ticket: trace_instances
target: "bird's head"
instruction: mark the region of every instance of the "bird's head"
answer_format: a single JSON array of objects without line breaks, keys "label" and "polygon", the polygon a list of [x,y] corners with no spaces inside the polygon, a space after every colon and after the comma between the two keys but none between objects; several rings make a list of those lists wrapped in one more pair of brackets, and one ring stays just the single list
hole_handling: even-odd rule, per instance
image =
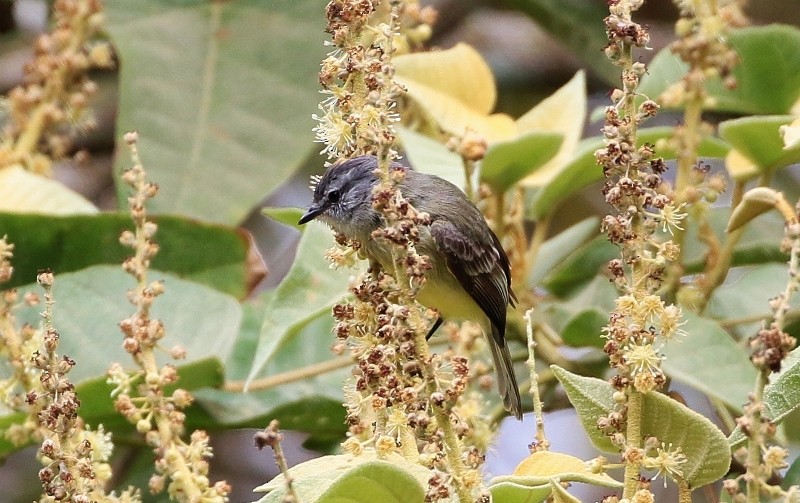
[{"label": "bird's head", "polygon": [[313,203],[299,221],[301,225],[315,219],[321,220],[337,231],[342,232],[350,237],[373,230],[377,223],[379,216],[372,206],[372,198],[373,188],[378,180],[376,175],[377,161],[374,156],[359,156],[330,166],[314,187]]}]

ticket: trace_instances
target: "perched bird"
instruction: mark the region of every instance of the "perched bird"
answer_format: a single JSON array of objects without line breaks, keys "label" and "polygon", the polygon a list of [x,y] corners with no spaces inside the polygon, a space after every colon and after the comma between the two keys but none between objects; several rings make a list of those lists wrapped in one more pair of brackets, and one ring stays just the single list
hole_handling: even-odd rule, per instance
[{"label": "perched bird", "polygon": [[[431,268],[426,274],[426,281],[416,297],[420,303],[438,311],[440,315],[428,335],[432,335],[444,318],[476,321],[488,338],[497,375],[498,387],[506,409],[514,414],[517,419],[522,419],[521,399],[505,335],[507,305],[513,305],[509,260],[498,239],[488,226],[481,213],[459,188],[440,177],[421,173],[395,163],[392,167],[405,170],[405,178],[398,184],[402,194],[417,210],[430,214],[431,225],[419,227],[420,240],[416,245],[417,253],[428,256]],[[373,189],[379,181],[376,171],[378,164],[375,156],[360,156],[330,166],[316,184],[312,205],[300,220],[299,225],[318,219],[345,236],[359,241],[368,258],[380,264],[387,271],[393,271],[391,244],[371,237],[372,232],[385,225],[383,217],[372,205]]]}]

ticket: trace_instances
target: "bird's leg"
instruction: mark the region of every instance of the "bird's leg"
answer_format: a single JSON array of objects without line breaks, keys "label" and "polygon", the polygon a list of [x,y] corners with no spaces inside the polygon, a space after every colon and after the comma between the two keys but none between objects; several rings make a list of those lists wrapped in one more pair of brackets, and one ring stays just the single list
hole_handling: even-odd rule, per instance
[{"label": "bird's leg", "polygon": [[443,322],[443,318],[439,315],[426,336],[426,341],[430,339]]}]

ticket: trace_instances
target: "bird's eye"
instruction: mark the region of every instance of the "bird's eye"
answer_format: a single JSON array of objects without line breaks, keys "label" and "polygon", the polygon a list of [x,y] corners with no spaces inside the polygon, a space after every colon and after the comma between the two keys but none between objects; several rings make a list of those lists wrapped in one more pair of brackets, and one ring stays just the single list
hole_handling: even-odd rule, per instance
[{"label": "bird's eye", "polygon": [[329,202],[334,203],[338,202],[340,198],[340,194],[339,190],[335,189],[332,189],[328,194],[328,198]]}]

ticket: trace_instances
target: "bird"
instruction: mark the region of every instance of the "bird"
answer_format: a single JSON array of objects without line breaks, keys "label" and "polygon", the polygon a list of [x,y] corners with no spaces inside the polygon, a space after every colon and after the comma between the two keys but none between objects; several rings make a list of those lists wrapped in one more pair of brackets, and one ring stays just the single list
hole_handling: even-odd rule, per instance
[{"label": "bird", "polygon": [[[420,238],[416,245],[417,253],[427,255],[431,269],[426,272],[426,281],[416,296],[420,304],[438,311],[439,315],[428,333],[429,338],[445,319],[474,321],[480,325],[488,340],[496,372],[498,388],[506,410],[522,421],[522,408],[519,389],[505,336],[507,306],[514,306],[515,297],[511,287],[510,262],[500,242],[488,225],[480,211],[457,186],[437,176],[416,171],[394,161],[391,169],[404,171],[404,176],[397,186],[402,194],[415,209],[430,214],[430,224],[419,227]],[[348,238],[357,240],[370,260],[379,263],[389,274],[393,269],[391,243],[373,238],[372,232],[386,225],[383,215],[373,207],[373,189],[379,182],[377,157],[371,155],[361,155],[330,165],[314,186],[313,202],[297,223],[301,225],[316,219]]]}]

